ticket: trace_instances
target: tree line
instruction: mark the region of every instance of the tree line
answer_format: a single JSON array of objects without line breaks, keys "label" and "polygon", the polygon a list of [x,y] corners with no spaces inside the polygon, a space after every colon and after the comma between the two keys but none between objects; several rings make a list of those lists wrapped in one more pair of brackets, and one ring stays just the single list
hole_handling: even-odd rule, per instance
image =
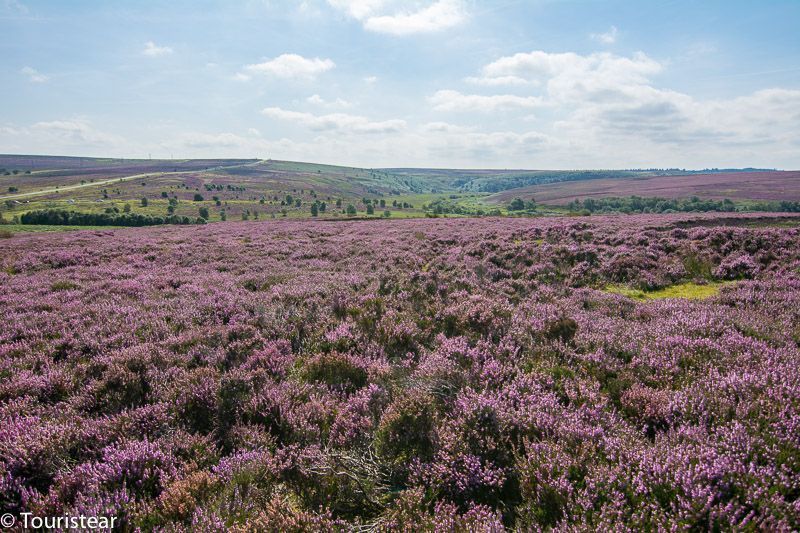
[{"label": "tree line", "polygon": [[171,215],[166,217],[129,213],[88,213],[73,211],[51,209],[27,212],[20,216],[21,224],[36,225],[63,225],[86,226],[149,226],[167,224],[205,224],[207,220],[201,217],[196,218],[185,216]]},{"label": "tree line", "polygon": [[690,198],[678,199],[670,199],[654,197],[647,197],[631,196],[627,197],[590,198],[582,200],[577,199],[566,206],[573,211],[604,212],[638,213],[698,212],[724,212],[747,211],[782,212],[800,212],[800,201],[770,201],[750,203],[744,205],[736,203],[729,199],[718,200],[710,199],[701,199],[695,196]]}]

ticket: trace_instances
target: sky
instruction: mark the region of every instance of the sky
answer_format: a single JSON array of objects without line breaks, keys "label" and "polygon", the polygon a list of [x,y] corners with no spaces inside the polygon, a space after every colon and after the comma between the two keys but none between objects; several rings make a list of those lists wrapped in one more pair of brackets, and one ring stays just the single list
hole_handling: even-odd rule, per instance
[{"label": "sky", "polygon": [[525,168],[531,169],[752,167],[800,169],[800,1],[629,0],[405,0],[88,1],[0,0],[0,153],[15,153],[137,158],[255,157],[374,167]]}]

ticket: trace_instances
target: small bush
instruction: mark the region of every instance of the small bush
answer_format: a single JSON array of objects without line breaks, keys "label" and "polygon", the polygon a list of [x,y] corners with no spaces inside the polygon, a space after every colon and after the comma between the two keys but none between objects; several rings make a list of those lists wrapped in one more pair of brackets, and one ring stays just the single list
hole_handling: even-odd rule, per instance
[{"label": "small bush", "polygon": [[714,273],[717,278],[729,280],[740,279],[751,279],[758,271],[758,266],[755,262],[752,257],[746,254],[730,256],[723,261]]},{"label": "small bush", "polygon": [[550,322],[547,326],[545,332],[546,337],[552,340],[559,340],[562,342],[567,343],[573,339],[578,329],[578,324],[574,319],[567,317],[564,317]]},{"label": "small bush", "polygon": [[55,292],[71,290],[79,288],[79,285],[67,280],[57,281],[52,283],[50,287],[51,291]]},{"label": "small bush", "polygon": [[433,455],[435,449],[434,440],[435,417],[434,406],[429,398],[417,396],[403,396],[397,400],[387,409],[382,418],[375,436],[375,445],[377,453],[395,465],[402,467],[409,464],[412,459],[429,460]]},{"label": "small bush", "polygon": [[344,356],[335,353],[321,355],[307,362],[302,371],[302,376],[305,381],[325,384],[332,388],[346,392],[352,392],[365,386],[368,378],[366,370],[353,364]]}]

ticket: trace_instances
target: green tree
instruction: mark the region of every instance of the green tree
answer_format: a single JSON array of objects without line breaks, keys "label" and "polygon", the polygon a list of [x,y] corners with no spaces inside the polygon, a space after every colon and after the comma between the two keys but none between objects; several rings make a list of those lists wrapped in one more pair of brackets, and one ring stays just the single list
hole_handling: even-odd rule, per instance
[{"label": "green tree", "polygon": [[316,203],[312,203],[311,206],[310,210],[312,217],[317,217],[319,211],[317,203],[315,202]]},{"label": "green tree", "polygon": [[226,211],[224,210],[223,209],[220,213],[220,217],[221,221],[226,221],[227,219]]},{"label": "green tree", "polygon": [[524,201],[520,198],[515,198],[509,203],[508,207],[508,211],[520,211],[525,209],[525,205]]},{"label": "green tree", "polygon": [[203,201],[204,199],[202,195],[198,193],[195,193],[193,199],[195,202]]},{"label": "green tree", "polygon": [[366,211],[367,215],[373,215],[374,213],[374,207],[371,202],[366,206]]},{"label": "green tree", "polygon": [[130,213],[131,211],[131,206],[129,203],[125,203],[127,204],[124,204],[123,211],[125,213]]},{"label": "green tree", "polygon": [[349,203],[346,209],[346,214],[352,216],[356,215],[357,213],[357,211],[354,205],[350,204]]},{"label": "green tree", "polygon": [[200,217],[206,220],[209,220],[209,213],[208,208],[204,207],[200,207],[198,211]]},{"label": "green tree", "polygon": [[148,205],[148,199],[145,197],[144,196],[141,200],[141,206],[143,207],[147,207]]}]

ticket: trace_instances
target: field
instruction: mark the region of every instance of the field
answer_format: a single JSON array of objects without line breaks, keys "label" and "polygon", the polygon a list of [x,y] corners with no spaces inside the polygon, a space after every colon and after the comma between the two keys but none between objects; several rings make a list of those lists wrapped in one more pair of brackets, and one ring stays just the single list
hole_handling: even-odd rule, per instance
[{"label": "field", "polygon": [[539,206],[535,215],[566,214],[565,204],[575,199],[638,195],[644,197],[733,199],[735,210],[776,210],[775,206],[758,205],[759,200],[800,200],[800,172],[771,172],[725,171],[680,175],[678,170],[605,170],[583,171],[422,169],[371,169],[271,160],[126,160],[33,156],[0,156],[0,215],[9,222],[29,211],[51,209],[92,213],[128,213],[159,217],[175,215],[194,219],[202,215],[208,222],[276,218],[312,218],[312,205],[316,205],[316,219],[380,218],[411,218],[429,216],[475,216],[511,214],[507,207],[514,198],[535,198]]},{"label": "field", "polygon": [[680,176],[649,176],[586,180],[543,184],[503,191],[490,197],[489,202],[504,204],[516,197],[527,198],[534,197],[538,202],[555,205],[565,205],[577,199],[611,197],[627,197],[633,195],[644,197],[685,198],[696,196],[705,199],[751,201],[759,200],[774,201],[800,201],[800,171],[773,171],[771,172],[747,172],[700,174],[695,174]]},{"label": "field", "polygon": [[800,231],[783,217],[707,214],[531,218],[341,221],[270,220],[203,225],[18,234],[0,243],[0,512],[115,516],[126,529],[218,531],[389,530],[459,531],[538,530],[798,530],[800,523]]},{"label": "field", "polygon": [[197,217],[200,208],[208,208],[210,221],[219,221],[224,216],[232,220],[284,217],[310,217],[312,203],[326,203],[325,210],[317,214],[322,218],[348,217],[347,206],[352,205],[358,216],[367,216],[366,198],[374,202],[374,217],[391,216],[395,217],[424,216],[422,203],[431,189],[415,179],[379,170],[280,161],[240,160],[125,161],[78,158],[55,158],[36,156],[0,156],[0,202],[0,212],[8,220],[32,210],[59,209],[93,213],[127,209],[134,213],[155,216],[166,216],[172,200],[175,215]]}]

